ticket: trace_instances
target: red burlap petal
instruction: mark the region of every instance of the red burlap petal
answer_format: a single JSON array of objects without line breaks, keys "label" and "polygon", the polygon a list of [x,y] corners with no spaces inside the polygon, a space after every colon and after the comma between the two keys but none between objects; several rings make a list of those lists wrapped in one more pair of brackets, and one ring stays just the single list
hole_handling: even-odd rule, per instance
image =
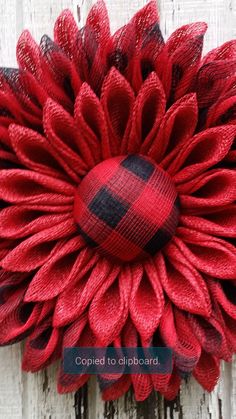
[{"label": "red burlap petal", "polygon": [[60,163],[60,159],[56,150],[50,144],[47,139],[34,131],[17,125],[12,124],[9,128],[10,139],[14,151],[20,162],[26,167],[36,172],[50,176],[56,178],[60,178],[65,179],[65,175],[63,172],[63,167]]},{"label": "red burlap petal", "polygon": [[129,375],[123,375],[122,377],[118,379],[115,383],[110,385],[102,391],[102,399],[105,401],[115,400],[121,397],[125,394],[126,394],[129,389],[131,385],[131,379]]},{"label": "red burlap petal", "polygon": [[225,169],[213,169],[184,184],[177,185],[177,189],[180,195],[180,203],[183,208],[194,215],[200,213],[205,213],[222,208],[222,206],[233,203],[236,198],[236,171]]},{"label": "red burlap petal", "polygon": [[216,281],[210,278],[207,278],[207,283],[208,287],[213,299],[220,305],[221,305],[226,313],[231,317],[236,320],[236,285],[232,282],[234,281]]},{"label": "red burlap petal", "polygon": [[63,243],[54,255],[46,262],[44,264],[34,276],[29,286],[25,296],[25,301],[43,301],[52,299],[59,294],[69,285],[73,284],[74,281],[78,279],[80,269],[84,269],[84,267],[89,260],[88,251],[82,254],[81,250],[84,246],[84,241],[79,237],[75,237]]},{"label": "red burlap petal", "polygon": [[31,277],[27,278],[27,274],[23,273],[24,274],[20,273],[8,272],[0,269],[0,323],[20,306],[23,300],[26,288],[27,288],[27,283],[30,278]]},{"label": "red burlap petal", "polygon": [[196,367],[195,368],[193,372],[194,377],[204,389],[210,392],[214,389],[215,385],[216,385],[220,375],[220,362],[218,358],[202,350],[201,356]]},{"label": "red burlap petal", "polygon": [[150,375],[146,374],[134,374],[130,377],[132,377],[132,383],[135,397],[136,401],[143,401],[148,398],[148,397],[151,393],[153,389],[153,386],[152,381]]},{"label": "red burlap petal", "polygon": [[78,29],[77,24],[72,13],[69,9],[65,9],[58,17],[55,23],[54,28],[54,39],[55,41],[69,58],[73,59],[75,51],[76,46],[76,42],[79,30]]},{"label": "red burlap petal", "polygon": [[225,241],[203,233],[183,227],[179,227],[177,230],[177,235],[181,238],[174,238],[173,241],[190,262],[200,271],[210,275],[213,277],[224,279],[235,279],[236,271],[236,259],[235,246]]},{"label": "red burlap petal", "polygon": [[[86,21],[86,27],[92,32],[97,43],[102,43],[108,39],[110,35],[110,26],[109,19],[107,11],[106,6],[103,0],[99,0],[99,1],[95,3],[89,12]],[[87,35],[88,38],[85,41],[85,45],[90,43],[89,32]]]},{"label": "red burlap petal", "polygon": [[[130,374],[136,401],[143,401],[149,396],[153,389],[153,383],[152,385],[151,375],[145,374]],[[123,339],[123,345],[127,347],[131,347],[135,348],[135,347],[139,346],[138,339],[138,334],[134,324],[129,320],[128,320],[123,331],[122,337]]]},{"label": "red burlap petal", "polygon": [[9,122],[14,122],[37,129],[42,128],[42,108],[44,105],[48,96],[41,84],[28,72],[17,69],[5,68],[0,68],[0,86],[1,84],[0,101],[2,110],[4,110],[3,115],[9,118]]},{"label": "red burlap petal", "polygon": [[8,202],[20,204],[25,203],[35,204],[37,207],[37,204],[58,205],[63,206],[73,202],[74,187],[65,181],[60,180],[28,170],[12,169],[8,170],[2,170],[0,173],[0,198]]},{"label": "red burlap petal", "polygon": [[61,246],[60,239],[62,239],[71,236],[76,230],[73,220],[70,218],[52,227],[50,227],[31,236],[23,241],[6,255],[4,259],[1,262],[1,266],[7,270],[23,272],[29,272],[43,265]]},{"label": "red burlap petal", "polygon": [[157,59],[164,45],[164,41],[159,24],[159,17],[156,2],[152,0],[145,6],[141,10],[136,13],[131,21],[136,37],[136,43],[135,54],[133,58],[133,76],[130,81],[135,91],[138,92],[144,81],[154,69],[158,72]]},{"label": "red burlap petal", "polygon": [[56,328],[52,328],[52,318],[50,317],[45,319],[41,324],[37,326],[30,336],[27,338],[23,356],[22,365],[22,369],[26,371],[36,372],[49,365],[56,360],[61,356],[62,336],[62,330]]},{"label": "red burlap petal", "polygon": [[144,82],[141,87],[135,101],[131,130],[126,148],[124,151],[127,153],[134,153],[143,152],[147,150],[155,137],[161,121],[164,115],[166,102],[165,99],[165,94],[162,85],[155,72],[152,72]]},{"label": "red burlap petal", "polygon": [[180,217],[180,222],[183,226],[203,232],[214,236],[231,237],[236,237],[236,231],[235,227],[236,223],[236,204],[232,204],[221,208],[215,212],[207,214],[201,217],[197,216],[184,215]]},{"label": "red burlap petal", "polygon": [[39,47],[28,30],[24,30],[20,36],[18,41],[16,50],[17,60],[20,69],[29,71],[35,78],[41,81],[42,77],[42,72],[40,62],[40,52]]},{"label": "red burlap petal", "polygon": [[165,390],[162,391],[162,395],[168,400],[172,400],[175,399],[179,391],[181,383],[181,378],[177,371],[174,369],[172,373],[171,377]]},{"label": "red burlap petal", "polygon": [[8,169],[9,167],[13,167],[18,164],[18,158],[12,152],[0,150],[0,170],[4,169]]},{"label": "red burlap petal", "polygon": [[227,125],[220,127],[208,129],[198,134],[192,138],[190,143],[182,150],[168,168],[168,172],[173,178],[176,184],[188,181],[220,162],[228,153],[233,143],[236,132],[236,127]]},{"label": "red burlap petal", "polygon": [[225,80],[232,77],[235,73],[236,67],[236,59],[231,59],[219,60],[208,62],[202,66],[199,70],[197,74],[196,86],[196,90],[198,99],[199,108],[205,108],[209,107],[219,99],[220,95],[224,92],[225,86]]},{"label": "red burlap petal", "polygon": [[84,83],[81,88],[75,102],[75,110],[74,108],[75,122],[79,131],[78,146],[85,161],[89,166],[91,168],[102,160],[110,157],[111,156],[109,140],[108,139],[107,125],[104,113],[100,101],[87,83]]},{"label": "red burlap petal", "polygon": [[202,317],[198,317],[190,314],[189,317],[189,322],[191,326],[192,330],[194,334],[197,338],[202,348],[207,352],[218,358],[226,361],[230,361],[232,357],[230,346],[227,341],[224,325],[220,318],[216,318],[214,313],[210,318],[206,319]]},{"label": "red burlap petal", "polygon": [[204,280],[200,274],[188,260],[175,246],[170,244],[165,251],[165,260],[160,254],[155,261],[161,283],[166,293],[172,302],[180,309],[196,314],[203,315],[208,317],[211,313],[211,302],[207,287]]},{"label": "red burlap petal", "polygon": [[204,64],[217,60],[227,59],[231,59],[236,58],[236,40],[232,40],[226,42],[220,46],[215,48],[207,53],[204,58],[203,61]]},{"label": "red burlap petal", "polygon": [[131,119],[133,111],[134,100],[135,100],[134,94],[127,80],[113,67],[110,71],[103,84],[101,95],[101,102],[107,123],[111,155],[113,156],[119,154],[120,148],[123,154],[130,131]]},{"label": "red burlap petal", "polygon": [[129,308],[132,320],[139,333],[144,340],[148,342],[153,336],[153,334],[159,323],[163,312],[164,302],[164,298],[158,274],[156,269],[153,263],[150,261],[145,263],[144,268],[140,265],[134,266],[132,269],[132,287]]},{"label": "red burlap petal", "polygon": [[101,285],[112,278],[116,278],[118,272],[116,268],[112,270],[112,266],[105,260],[97,260],[96,255],[87,264],[81,272],[76,283],[76,284],[62,292],[58,299],[56,304],[53,322],[54,326],[63,326],[75,320],[80,315],[81,315],[93,298],[96,291],[100,289]]},{"label": "red burlap petal", "polygon": [[225,97],[219,99],[216,103],[211,106],[208,112],[206,122],[206,127],[214,126],[224,124],[236,124],[236,120],[235,116],[236,110],[236,96],[234,95],[235,96],[226,97],[226,99],[223,98]]},{"label": "red burlap petal", "polygon": [[53,226],[61,223],[68,219],[68,214],[46,214],[40,211],[36,208],[32,208],[22,205],[23,206],[12,205],[1,210],[0,215],[0,237],[2,238],[17,239],[31,235]]},{"label": "red burlap petal", "polygon": [[161,164],[165,169],[168,165],[169,161],[171,161],[179,150],[179,148],[182,149],[183,144],[191,138],[196,128],[198,112],[197,103],[195,94],[189,94],[179,100],[169,108],[164,116],[158,133],[147,154],[158,162],[160,162],[167,153],[167,155],[161,163]]},{"label": "red burlap petal", "polygon": [[14,343],[26,338],[31,332],[34,329],[40,314],[41,308],[40,304],[26,303],[21,302],[18,306],[5,317],[1,323],[0,332],[0,345],[5,345]]},{"label": "red burlap petal", "polygon": [[0,244],[0,261],[4,260],[3,259],[8,253],[10,251],[19,243],[19,240],[9,239],[1,239]]},{"label": "red burlap petal", "polygon": [[92,301],[89,310],[89,317],[90,327],[101,345],[108,345],[118,337],[123,327],[128,316],[128,307],[130,298],[132,283],[132,274],[129,267],[124,267],[121,272],[117,271],[117,277],[110,275],[104,284],[99,289]]},{"label": "red burlap petal", "polygon": [[54,310],[55,304],[55,299],[52,299],[41,303],[39,303],[41,307],[41,310],[38,318],[36,323],[36,327],[43,322],[48,318],[52,316]]},{"label": "red burlap petal", "polygon": [[203,42],[203,37],[208,26],[202,22],[197,22],[180,27],[173,33],[167,41],[162,53],[159,58],[158,62],[160,67],[162,70],[161,79],[167,96],[171,102],[178,99],[185,94],[189,92],[194,80],[196,72],[198,68],[201,57]]},{"label": "red burlap petal", "polygon": [[236,327],[235,310],[233,316],[229,315],[222,307],[221,312],[222,320],[224,324],[225,333],[227,340],[228,345],[232,354],[234,354],[236,351]]},{"label": "red burlap petal", "polygon": [[[64,333],[62,348],[72,347],[92,347],[96,345],[96,340],[89,326],[87,319],[87,314],[80,317],[74,322],[71,325]],[[61,365],[58,376],[58,392],[63,393],[72,392],[77,390],[86,383],[89,378],[89,374],[68,374],[64,373],[63,369],[63,365]]]},{"label": "red burlap petal", "polygon": [[48,100],[44,108],[44,118],[43,120],[45,133],[52,147],[56,148],[57,151],[60,156],[60,163],[64,162],[63,167],[72,178],[78,183],[79,176],[82,176],[87,172],[88,168],[86,164],[79,155],[78,145],[80,142],[78,135],[78,129],[74,120],[64,109],[55,102],[51,100]]},{"label": "red burlap petal", "polygon": [[81,80],[74,64],[66,55],[61,48],[46,35],[41,38],[40,45],[40,62],[42,70],[42,80],[50,97],[69,111],[73,111],[73,101],[78,92],[81,85]]},{"label": "red burlap petal", "polygon": [[192,330],[188,319],[184,313],[176,308],[172,308],[171,304],[169,302],[165,308],[160,324],[159,328],[160,334],[166,346],[170,347],[172,349],[173,353],[174,364],[180,373],[190,373],[196,365],[200,357],[201,351],[201,347]]}]

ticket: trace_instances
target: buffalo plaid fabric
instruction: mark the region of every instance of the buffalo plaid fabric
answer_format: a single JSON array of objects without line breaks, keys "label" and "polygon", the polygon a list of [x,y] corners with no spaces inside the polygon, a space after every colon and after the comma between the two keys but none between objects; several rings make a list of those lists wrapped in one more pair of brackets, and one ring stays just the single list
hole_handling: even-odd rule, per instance
[{"label": "buffalo plaid fabric", "polygon": [[82,181],[76,194],[74,212],[79,231],[89,245],[97,249],[105,256],[111,256],[114,260],[125,261],[137,260],[154,254],[169,242],[175,232],[178,221],[179,209],[176,189],[169,175],[161,169],[151,159],[138,155],[130,155],[123,157],[118,157],[106,160],[96,166]]}]

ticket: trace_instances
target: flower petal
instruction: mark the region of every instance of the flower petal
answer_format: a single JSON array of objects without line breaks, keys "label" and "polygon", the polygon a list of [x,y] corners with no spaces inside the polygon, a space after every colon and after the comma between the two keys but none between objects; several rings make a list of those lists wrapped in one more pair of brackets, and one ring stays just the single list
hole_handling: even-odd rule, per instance
[{"label": "flower petal", "polygon": [[1,322],[0,333],[0,345],[12,344],[20,341],[30,334],[34,327],[40,314],[41,308],[40,304],[26,303],[21,303]]},{"label": "flower petal", "polygon": [[66,170],[74,180],[78,182],[80,176],[84,176],[88,169],[87,165],[82,159],[79,154],[78,144],[81,144],[78,135],[78,130],[74,120],[71,115],[55,102],[49,99],[44,108],[44,115],[43,120],[45,133],[51,146],[56,149],[60,158],[60,162]]},{"label": "flower petal", "polygon": [[75,107],[74,112],[76,125],[79,132],[79,143],[77,142],[82,155],[89,167],[92,167],[102,160],[111,157],[108,137],[107,126],[105,116],[100,102],[98,98],[91,88],[87,83],[83,83],[75,102]]},{"label": "flower petal", "polygon": [[79,31],[75,20],[72,13],[69,9],[64,9],[57,19],[55,23],[54,30],[54,40],[66,54],[70,59],[73,59],[73,56],[76,45],[76,40]]},{"label": "flower petal", "polygon": [[132,382],[135,398],[136,401],[143,401],[148,398],[148,397],[151,393],[153,389],[151,378],[148,374],[135,374],[131,375]]},{"label": "flower petal", "polygon": [[38,325],[26,341],[23,357],[22,364],[22,370],[27,371],[35,372],[44,368],[53,362],[61,356],[62,334],[62,330],[57,329],[52,327],[52,318],[48,317],[42,324]]},{"label": "flower petal", "polygon": [[236,237],[236,231],[235,227],[236,223],[236,205],[234,204],[223,207],[216,212],[210,213],[202,216],[198,216],[184,215],[180,217],[180,222],[184,227],[188,227],[195,230],[215,236],[230,237]]},{"label": "flower petal", "polygon": [[123,376],[119,378],[116,382],[108,386],[108,385],[107,381],[105,387],[103,388],[100,384],[100,389],[102,392],[102,400],[107,401],[115,400],[123,396],[129,389],[131,385],[131,379],[129,375],[123,375]]},{"label": "flower petal", "polygon": [[40,54],[39,47],[32,37],[28,30],[24,30],[20,36],[18,41],[16,50],[17,60],[20,69],[29,71],[32,74],[38,79],[41,80],[42,73],[41,69],[40,60]]},{"label": "flower petal", "polygon": [[60,214],[46,214],[40,211],[36,207],[30,208],[26,206],[11,205],[7,207],[0,211],[0,237],[4,238],[15,239],[19,239],[39,232],[50,227],[57,225],[64,221],[68,219],[68,214],[64,213]]},{"label": "flower petal", "polygon": [[223,319],[225,333],[227,340],[227,342],[231,352],[232,352],[232,356],[236,351],[236,328],[235,309],[233,316],[229,315],[224,309],[221,309],[221,315]]},{"label": "flower petal", "polygon": [[[136,400],[141,401],[146,399],[150,394],[153,389],[153,386],[151,378],[148,374],[131,374],[131,378]],[[138,339],[138,334],[136,329],[133,323],[128,319],[122,332],[122,343],[124,347],[130,347],[135,348],[139,346]]]},{"label": "flower petal", "polygon": [[[105,2],[102,0],[98,0],[93,6],[88,14],[86,21],[86,28],[89,28],[91,32],[93,32],[94,35],[97,42],[97,43],[101,43],[108,39],[110,35],[109,19]],[[85,45],[89,44],[90,40],[89,38],[85,40]],[[87,35],[89,35],[89,32],[87,32]]]},{"label": "flower petal", "polygon": [[221,94],[225,88],[225,81],[229,78],[235,75],[236,63],[236,58],[232,59],[224,59],[208,62],[204,64],[200,68],[197,74],[196,86],[195,88],[197,93],[199,108],[207,108],[217,101]]},{"label": "flower petal", "polygon": [[165,250],[165,260],[161,255],[156,258],[155,262],[158,272],[160,280],[165,291],[172,302],[180,309],[193,313],[206,316],[208,317],[211,313],[211,303],[210,298],[206,284],[204,280],[200,274],[177,248],[170,243]]},{"label": "flower petal", "polygon": [[162,394],[166,400],[171,400],[175,399],[179,391],[181,383],[181,380],[180,376],[176,370],[173,370],[171,377],[168,383],[168,385],[166,389],[162,391]]},{"label": "flower petal", "polygon": [[134,100],[134,94],[129,84],[125,78],[113,67],[110,71],[103,84],[101,96],[101,103],[103,107],[108,127],[109,139],[112,156],[120,154],[122,140],[125,141],[130,131],[131,115],[132,115]]},{"label": "flower petal", "polygon": [[185,314],[181,311],[176,308],[171,309],[173,308],[169,302],[166,306],[159,326],[160,334],[166,346],[171,348],[173,351],[174,358],[177,369],[180,373],[190,373],[196,365],[200,357],[201,352],[201,348],[198,341],[191,330],[191,326]]},{"label": "flower petal", "polygon": [[[169,108],[163,118],[159,131],[148,152],[148,155],[161,164],[164,168],[168,167],[168,163],[172,160],[182,147],[192,136],[196,128],[198,117],[198,109],[196,95],[191,93],[191,94],[185,96],[179,100]],[[167,154],[166,158],[161,162],[166,153]]]},{"label": "flower petal", "polygon": [[206,319],[199,316],[189,315],[189,320],[191,327],[192,331],[197,338],[201,346],[206,352],[210,354],[226,361],[231,361],[231,355],[225,334],[224,326],[219,322],[219,320],[212,316],[211,318]]},{"label": "flower petal", "polygon": [[211,106],[207,114],[206,125],[206,127],[215,126],[225,124],[236,124],[236,120],[235,116],[236,110],[236,96],[234,95],[235,96],[226,97],[226,99],[220,99],[215,103]]},{"label": "flower petal", "polygon": [[[96,344],[96,340],[89,326],[87,319],[87,314],[80,317],[67,329],[64,334],[63,344],[63,348],[70,347],[92,347]],[[63,369],[63,365],[61,365],[58,376],[58,393],[66,393],[76,391],[86,383],[89,378],[89,374],[66,374]]]},{"label": "flower petal", "polygon": [[192,86],[201,57],[204,35],[207,29],[206,23],[202,22],[195,22],[178,28],[170,37],[167,41],[162,53],[159,58],[158,62],[162,68],[162,75],[161,79],[167,96],[171,102],[175,101],[185,94],[188,93]]},{"label": "flower petal", "polygon": [[41,84],[29,72],[17,69],[7,68],[0,68],[0,80],[1,88],[0,97],[1,107],[4,111],[3,115],[8,117],[9,122],[14,122],[24,125],[37,128],[37,130],[42,129],[42,108],[44,105],[47,98],[47,94]]},{"label": "flower petal", "polygon": [[203,59],[204,64],[212,61],[225,59],[236,58],[236,40],[230,40],[215,48],[208,52]]},{"label": "flower petal", "polygon": [[212,297],[224,310],[229,316],[236,320],[236,287],[233,282],[234,281],[216,281],[208,277],[207,281],[208,287],[212,296]]},{"label": "flower petal", "polygon": [[202,351],[201,356],[196,367],[195,368],[193,372],[194,377],[205,390],[209,392],[213,391],[213,390],[217,383],[220,375],[220,360],[216,357],[204,351]]},{"label": "flower petal", "polygon": [[76,43],[77,48],[76,59],[76,63],[82,78],[85,81],[89,84],[94,92],[100,96],[101,85],[107,70],[106,55],[106,49],[110,36],[109,19],[105,3],[101,0],[100,0],[94,4],[89,13],[84,28],[81,29]]},{"label": "flower petal", "polygon": [[28,279],[27,274],[18,273],[3,271],[5,270],[0,270],[0,323],[14,311],[20,306],[23,301],[24,296],[27,285]]},{"label": "flower petal", "polygon": [[114,67],[128,80],[133,88],[133,69],[134,65],[133,61],[136,43],[133,21],[129,23],[117,30],[110,38],[108,42],[106,47],[107,61],[108,68]]},{"label": "flower petal", "polygon": [[214,211],[222,208],[222,206],[230,204],[234,202],[236,198],[236,171],[224,169],[215,169],[207,172],[184,184],[178,185],[176,186],[180,196],[180,205],[184,208],[185,212],[187,210],[195,215],[199,213],[210,212],[210,210],[214,209]]},{"label": "flower petal", "polygon": [[13,124],[9,128],[9,132],[12,146],[20,162],[26,167],[40,173],[57,178],[65,178],[65,174],[62,172],[63,168],[59,163],[56,150],[52,148],[49,142],[42,136],[36,132],[30,129]]},{"label": "flower petal", "polygon": [[81,81],[78,73],[73,61],[69,59],[61,48],[46,35],[41,38],[40,45],[40,62],[42,70],[42,80],[47,91],[51,98],[68,110],[73,111],[73,101],[78,92],[81,85]]},{"label": "flower petal", "polygon": [[60,239],[70,236],[75,232],[75,227],[73,221],[70,219],[67,220],[33,235],[22,242],[7,254],[1,262],[2,267],[12,271],[28,272],[42,266],[53,254],[59,248],[61,244],[59,240]]},{"label": "flower petal", "polygon": [[8,202],[20,204],[19,203],[41,204],[64,205],[73,202],[74,188],[69,184],[64,181],[60,180],[28,170],[14,169],[0,171],[0,198]]},{"label": "flower petal", "polygon": [[97,292],[91,303],[89,311],[89,317],[90,327],[100,343],[103,345],[109,345],[120,333],[128,316],[128,302],[129,302],[132,284],[132,275],[129,267],[124,267],[120,272],[116,270],[117,278],[113,273],[109,275],[106,281]]},{"label": "flower petal", "polygon": [[135,91],[138,92],[143,82],[154,69],[158,74],[158,64],[156,67],[157,58],[164,45],[164,41],[159,24],[159,18],[156,0],[151,0],[142,9],[135,14],[131,22],[133,24],[136,37],[136,49],[133,70],[133,76],[131,82]]},{"label": "flower petal", "polygon": [[184,253],[187,259],[200,271],[212,276],[213,278],[228,279],[235,279],[236,275],[236,256],[235,247],[231,244],[225,241],[206,234],[182,227],[179,227],[177,231],[177,237],[174,238],[172,242],[176,244],[180,250]]},{"label": "flower petal", "polygon": [[65,242],[61,247],[38,271],[34,276],[27,290],[25,297],[25,301],[43,301],[52,299],[63,291],[69,284],[71,285],[74,281],[78,279],[79,274],[79,270],[84,268],[84,264],[89,261],[89,256],[87,251],[81,253],[81,250],[84,246],[84,242],[80,237],[76,237]]},{"label": "flower petal", "polygon": [[206,130],[194,136],[186,147],[183,148],[172,163],[168,168],[168,172],[173,178],[175,183],[182,183],[190,180],[218,163],[226,156],[232,145],[236,134],[236,127],[227,125],[228,126],[223,126]]},{"label": "flower petal", "polygon": [[166,106],[165,96],[162,85],[156,73],[152,72],[144,82],[139,92],[135,102],[132,120],[132,126],[127,145],[123,151],[130,153],[135,153],[140,151],[140,146],[142,152],[148,150],[151,143],[154,139],[165,112],[165,104]]},{"label": "flower petal", "polygon": [[164,304],[164,297],[163,295],[159,277],[155,267],[150,260],[150,262],[145,262],[144,271],[141,265],[137,265],[132,268],[132,276],[133,284],[131,293],[129,309],[132,321],[143,339],[148,342],[152,337],[160,321],[162,315]]},{"label": "flower petal", "polygon": [[76,284],[62,292],[58,299],[56,304],[53,322],[54,326],[59,327],[63,326],[73,321],[82,314],[102,284],[109,276],[109,275],[116,277],[117,273],[115,269],[111,275],[112,266],[105,260],[97,260],[97,256],[94,256],[81,271]]}]

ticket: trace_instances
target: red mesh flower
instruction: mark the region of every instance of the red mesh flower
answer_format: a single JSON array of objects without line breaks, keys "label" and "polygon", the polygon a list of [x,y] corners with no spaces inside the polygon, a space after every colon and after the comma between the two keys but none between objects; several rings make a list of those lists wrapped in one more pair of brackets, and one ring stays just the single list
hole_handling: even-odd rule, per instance
[{"label": "red mesh flower", "polygon": [[[27,31],[23,32],[17,47],[18,69],[1,68],[0,73],[0,293],[0,344],[5,345],[27,338],[22,367],[28,371],[37,371],[61,357],[63,348],[69,346],[167,346],[173,349],[173,374],[120,376],[116,381],[100,380],[103,398],[109,400],[121,396],[132,384],[137,401],[145,399],[154,388],[168,399],[174,398],[180,386],[181,377],[191,374],[210,392],[218,381],[220,359],[228,361],[236,350],[236,173],[235,169],[236,101],[236,42],[228,42],[201,58],[203,39],[206,28],[204,22],[186,25],[177,30],[165,43],[160,32],[155,1],[151,2],[134,16],[129,23],[111,36],[105,4],[100,0],[89,13],[85,27],[79,30],[70,12],[65,10],[56,22],[54,41],[44,35],[38,47]],[[88,375],[66,375],[61,368],[58,380],[59,392],[75,391],[89,379]]]}]

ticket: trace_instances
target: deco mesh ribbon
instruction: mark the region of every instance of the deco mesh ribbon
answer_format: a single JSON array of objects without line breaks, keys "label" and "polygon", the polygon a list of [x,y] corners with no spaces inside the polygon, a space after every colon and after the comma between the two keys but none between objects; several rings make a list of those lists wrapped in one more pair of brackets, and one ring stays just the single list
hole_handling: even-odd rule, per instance
[{"label": "deco mesh ribbon", "polygon": [[[235,169],[236,157],[235,141],[236,131],[236,41],[230,41],[201,57],[206,23],[194,23],[178,28],[165,43],[160,30],[156,1],[151,1],[131,19],[129,23],[111,35],[105,3],[100,1],[91,9],[84,28],[78,28],[70,11],[65,10],[56,21],[53,40],[44,35],[38,47],[28,31],[23,32],[17,44],[18,69],[0,68],[0,345],[6,345],[26,339],[22,365],[25,371],[38,371],[62,357],[63,348],[74,346],[169,346],[173,352],[173,370],[172,374],[124,375],[112,381],[99,379],[104,400],[117,399],[132,386],[137,400],[145,400],[154,388],[168,399],[173,399],[179,390],[181,378],[191,375],[207,390],[211,391],[217,383],[221,360],[230,361],[236,349],[236,173]],[[88,375],[66,375],[61,367],[58,378],[58,390],[63,393],[77,390],[89,379]]]}]

